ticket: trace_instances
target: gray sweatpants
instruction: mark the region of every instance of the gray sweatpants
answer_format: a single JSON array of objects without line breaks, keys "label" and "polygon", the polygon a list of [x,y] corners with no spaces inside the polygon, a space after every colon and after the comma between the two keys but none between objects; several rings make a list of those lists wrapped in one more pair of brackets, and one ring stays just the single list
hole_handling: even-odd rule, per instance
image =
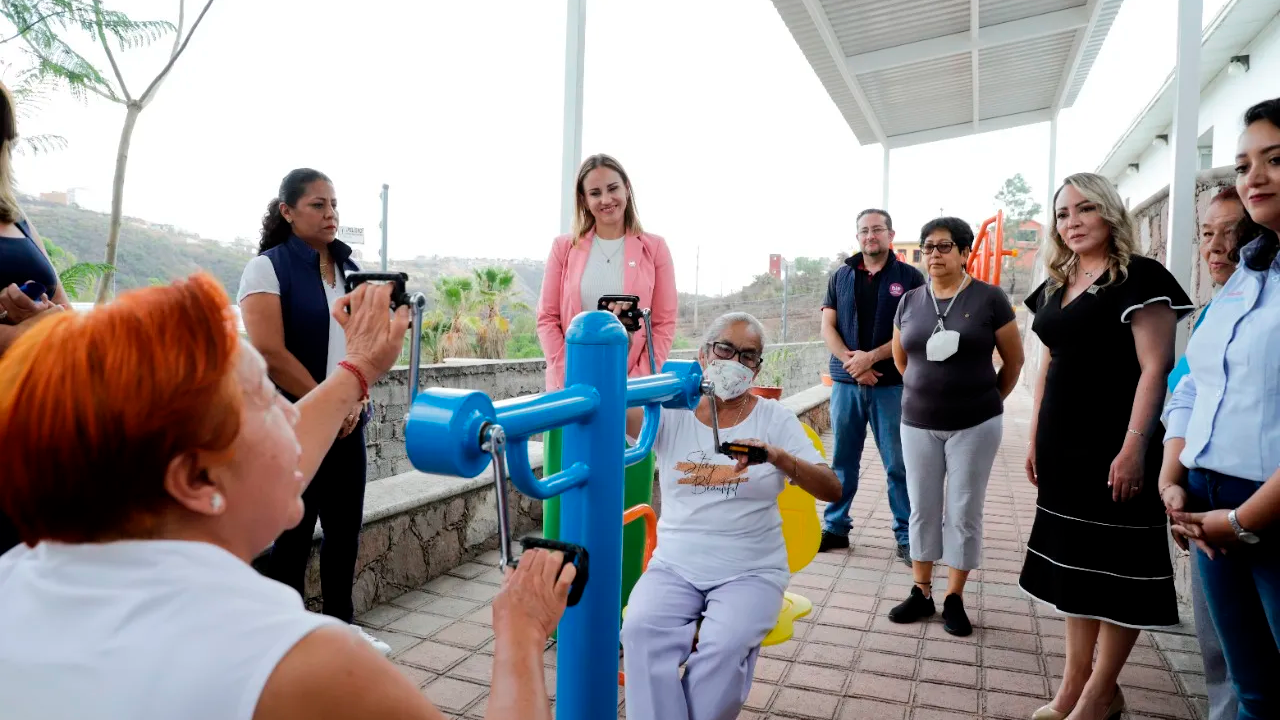
[{"label": "gray sweatpants", "polygon": [[[626,715],[629,720],[734,720],[747,698],[762,640],[776,624],[784,593],[774,582],[751,576],[736,579],[703,592],[667,568],[651,567],[640,578],[631,593],[622,630],[624,656]],[[699,633],[697,651],[690,653],[695,632]],[[682,663],[686,666],[683,680],[679,674]],[[696,623],[701,617],[700,631]]]},{"label": "gray sweatpants", "polygon": [[998,415],[976,426],[956,431],[933,431],[902,425],[901,434],[908,492],[911,505],[910,526],[910,553],[913,560],[931,562],[942,560],[947,566],[960,570],[974,570],[980,563],[983,513],[987,483],[1002,437],[1002,416]]}]

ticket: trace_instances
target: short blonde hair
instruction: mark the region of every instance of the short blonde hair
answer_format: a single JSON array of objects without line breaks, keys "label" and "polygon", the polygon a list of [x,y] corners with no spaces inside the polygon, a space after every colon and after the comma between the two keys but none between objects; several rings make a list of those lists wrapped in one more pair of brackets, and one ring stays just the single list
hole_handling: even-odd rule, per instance
[{"label": "short blonde hair", "polygon": [[1078,269],[1079,258],[1066,244],[1057,229],[1057,198],[1068,185],[1074,187],[1090,202],[1097,206],[1099,214],[1110,228],[1107,267],[1108,277],[1104,286],[1127,277],[1127,269],[1132,256],[1140,254],[1135,223],[1113,183],[1105,177],[1092,173],[1078,173],[1067,177],[1060,188],[1055,192],[1052,220],[1049,230],[1046,257],[1049,291],[1067,284]]}]

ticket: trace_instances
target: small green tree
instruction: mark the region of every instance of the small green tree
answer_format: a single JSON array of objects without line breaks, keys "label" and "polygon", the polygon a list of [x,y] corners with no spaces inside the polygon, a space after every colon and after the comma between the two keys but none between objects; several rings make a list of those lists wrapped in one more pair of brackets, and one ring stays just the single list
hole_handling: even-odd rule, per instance
[{"label": "small green tree", "polygon": [[[35,61],[34,70],[37,80],[65,83],[74,96],[84,99],[91,94],[125,107],[125,116],[118,147],[112,190],[112,206],[104,263],[111,267],[115,263],[123,215],[123,196],[127,162],[132,136],[140,113],[154,98],[214,1],[207,0],[188,30],[186,26],[185,0],[178,0],[178,21],[176,26],[164,21],[135,21],[122,13],[105,8],[101,0],[0,0],[0,13],[17,31],[11,39],[22,38],[27,52]],[[167,63],[136,97],[129,90],[116,58],[116,53],[155,42],[171,32],[175,35]],[[101,46],[114,77],[110,79],[68,43],[63,35],[77,29],[88,34],[91,40]],[[105,302],[110,294],[114,269],[103,273],[96,298],[99,303]]]},{"label": "small green tree", "polygon": [[[994,198],[1004,210],[1004,238],[1006,247],[1012,247],[1017,240],[1034,239],[1034,231],[1023,231],[1018,229],[1019,225],[1026,221],[1035,219],[1039,215],[1042,206],[1034,199],[1030,188],[1024,177],[1019,173],[1007,179]],[[1023,237],[1030,233],[1031,238]]]},{"label": "small green tree", "polygon": [[481,312],[480,321],[476,331],[478,353],[481,357],[498,359],[506,356],[508,341],[511,335],[510,324],[503,310],[529,311],[528,305],[514,300],[516,293],[515,272],[508,268],[490,266],[474,270],[474,284],[477,303]]},{"label": "small green tree", "polygon": [[73,254],[57,245],[54,241],[46,237],[42,237],[43,244],[59,277],[59,283],[72,301],[84,301],[93,288],[94,283],[111,267],[103,263],[78,262]]},{"label": "small green tree", "polygon": [[434,287],[435,305],[446,327],[440,339],[442,357],[466,357],[471,349],[471,338],[478,328],[480,323],[474,315],[478,305],[473,279],[465,276],[445,276],[437,279]]}]

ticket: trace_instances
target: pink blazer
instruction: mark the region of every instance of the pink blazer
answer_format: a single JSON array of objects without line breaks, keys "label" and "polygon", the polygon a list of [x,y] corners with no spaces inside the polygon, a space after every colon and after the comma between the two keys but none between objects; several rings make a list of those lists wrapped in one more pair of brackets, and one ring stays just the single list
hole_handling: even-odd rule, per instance
[{"label": "pink blazer", "polygon": [[[546,386],[549,391],[563,388],[565,368],[565,330],[574,317],[582,311],[580,286],[595,233],[590,233],[574,246],[570,234],[555,238],[546,266],[537,313],[537,331],[546,360]],[[660,370],[667,358],[674,339],[677,317],[677,295],[671,254],[664,238],[648,233],[626,236],[624,249],[625,267],[623,294],[639,295],[641,308],[650,307],[656,364]],[[629,377],[648,375],[649,369],[645,333],[642,329],[631,335],[627,364]]]}]

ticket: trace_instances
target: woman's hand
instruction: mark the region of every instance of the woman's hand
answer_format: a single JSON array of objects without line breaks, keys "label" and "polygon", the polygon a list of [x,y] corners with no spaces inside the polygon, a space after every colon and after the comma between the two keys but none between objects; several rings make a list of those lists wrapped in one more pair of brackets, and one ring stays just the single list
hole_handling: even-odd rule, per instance
[{"label": "woman's hand", "polygon": [[61,306],[50,301],[47,295],[42,294],[40,300],[33,300],[29,297],[15,284],[12,284],[0,291],[0,316],[6,324],[17,325],[36,316],[46,312],[56,312],[64,310]]},{"label": "woman's hand", "polygon": [[517,569],[506,568],[502,589],[493,601],[493,617],[495,634],[500,638],[508,634],[535,629],[544,642],[555,629],[565,609],[571,586],[576,575],[576,567],[572,564],[563,565],[563,553],[534,548],[522,553]]},{"label": "woman's hand", "polygon": [[1025,469],[1029,482],[1034,486],[1038,487],[1038,478],[1036,460],[1036,452],[1034,441],[1028,444],[1027,456],[1025,463]]},{"label": "woman's hand", "polygon": [[344,438],[351,434],[358,425],[361,416],[364,411],[364,403],[356,403],[356,404],[348,416],[346,417],[338,435],[339,439]]},{"label": "woman's hand", "polygon": [[623,313],[632,309],[635,304],[629,301],[613,301],[606,304],[607,311],[616,315],[627,331],[633,332],[639,329],[639,322],[636,320],[630,320],[623,317]]},{"label": "woman's hand", "polygon": [[[1160,497],[1166,509],[1166,513],[1172,518],[1174,514],[1185,510],[1187,496],[1185,488],[1180,485],[1166,485],[1160,489]],[[1187,536],[1176,532],[1176,525],[1171,524],[1171,534],[1175,543],[1184,551],[1189,550]]]},{"label": "woman's hand", "polygon": [[1173,524],[1172,529],[1174,533],[1191,540],[1212,560],[1215,555],[1215,549],[1226,554],[1229,547],[1233,546],[1238,542],[1238,538],[1228,519],[1229,512],[1226,508],[1203,513],[1190,513],[1178,511],[1170,513]]},{"label": "woman's hand", "polygon": [[[735,440],[732,443],[762,448],[767,452],[766,463],[778,466],[784,455],[783,450],[757,439],[751,438]],[[735,473],[741,472],[751,465],[763,464],[759,462],[750,462],[747,455],[734,453],[730,455],[736,460]]]},{"label": "woman's hand", "polygon": [[362,283],[351,293],[337,300],[331,313],[343,328],[346,336],[347,359],[366,373],[365,380],[371,385],[383,376],[399,358],[410,322],[409,308],[401,305],[390,317],[388,311],[393,284]]},{"label": "woman's hand", "polygon": [[1113,501],[1118,502],[1127,501],[1138,496],[1144,484],[1144,470],[1142,453],[1133,446],[1126,444],[1111,464],[1108,484],[1112,489]]}]

